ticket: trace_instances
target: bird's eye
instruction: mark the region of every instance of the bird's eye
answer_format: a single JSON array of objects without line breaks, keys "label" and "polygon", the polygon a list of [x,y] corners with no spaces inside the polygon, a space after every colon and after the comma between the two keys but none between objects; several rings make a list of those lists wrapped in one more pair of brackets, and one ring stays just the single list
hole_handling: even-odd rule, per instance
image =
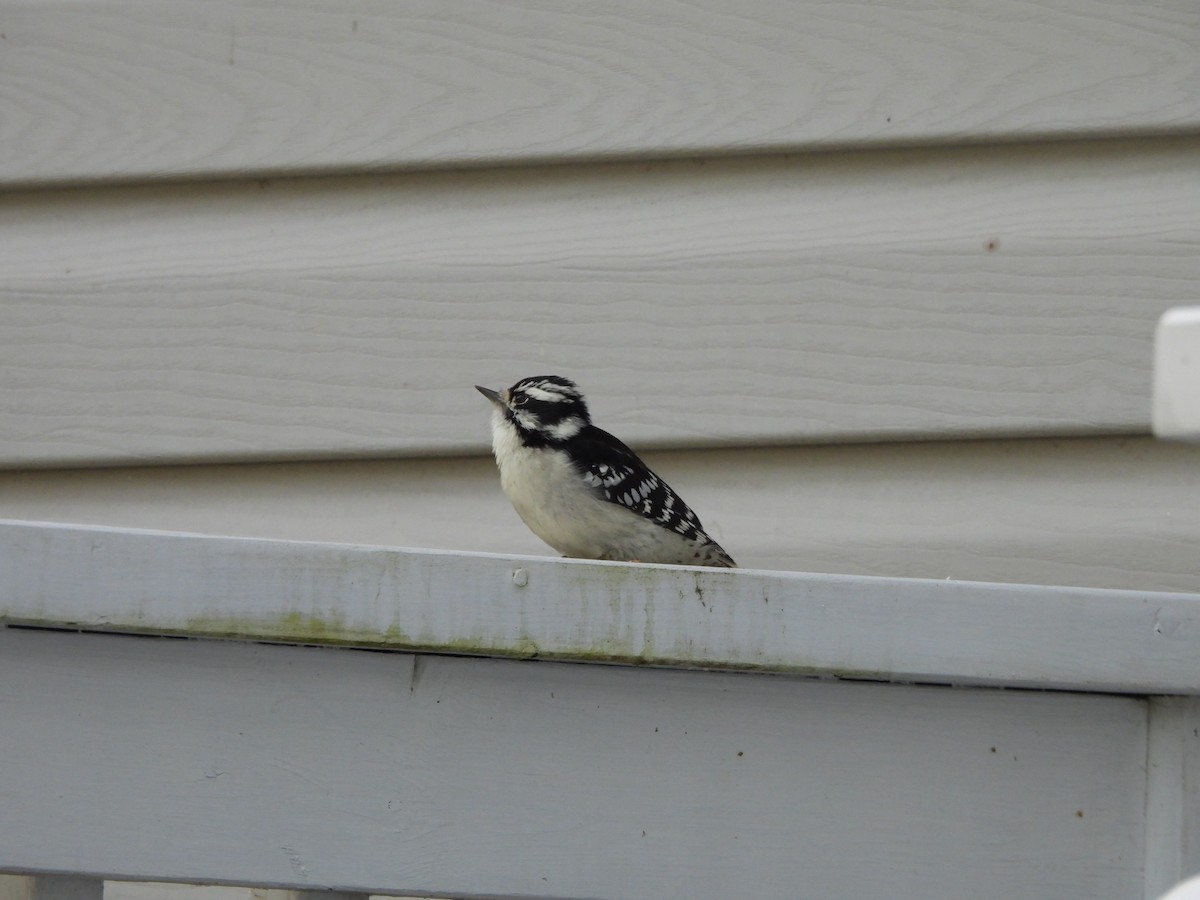
[{"label": "bird's eye", "polygon": [[528,402],[528,397],[524,395],[518,395],[513,398],[511,402],[513,406],[523,406]]}]

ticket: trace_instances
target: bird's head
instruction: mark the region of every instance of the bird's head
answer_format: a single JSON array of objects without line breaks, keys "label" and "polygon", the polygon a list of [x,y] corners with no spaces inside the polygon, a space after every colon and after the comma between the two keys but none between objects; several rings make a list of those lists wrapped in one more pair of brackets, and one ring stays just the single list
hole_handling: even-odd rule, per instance
[{"label": "bird's head", "polygon": [[583,395],[573,382],[563,377],[550,375],[524,378],[505,390],[496,391],[476,385],[477,389],[494,404],[497,411],[517,429],[526,443],[541,444],[561,443],[571,439],[591,422]]}]

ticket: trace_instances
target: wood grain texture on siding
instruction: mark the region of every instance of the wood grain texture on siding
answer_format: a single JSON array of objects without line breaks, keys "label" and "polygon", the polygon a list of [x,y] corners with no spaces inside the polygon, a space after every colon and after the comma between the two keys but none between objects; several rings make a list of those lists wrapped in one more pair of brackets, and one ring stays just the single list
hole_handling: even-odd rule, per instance
[{"label": "wood grain texture on siding", "polygon": [[850,897],[1111,900],[1140,896],[1142,882],[1147,712],[1143,698],[829,683],[741,675],[438,657],[231,643],[0,631],[0,700],[5,711],[0,772],[0,867],[47,867],[67,859],[79,870],[117,875],[479,897],[729,900],[751,891],[756,898],[827,900]]},{"label": "wood grain texture on siding", "polygon": [[1200,140],[919,151],[407,176],[6,194],[0,197],[0,380],[0,462],[16,466],[481,452],[487,444],[486,408],[472,384],[506,385],[525,375],[557,370],[580,381],[601,424],[643,447],[1149,430],[1154,322],[1165,308],[1194,301],[1200,288]]},{"label": "wood grain texture on siding", "polygon": [[[707,529],[746,567],[792,571],[1200,593],[1200,482],[1196,449],[1142,438],[944,442],[647,453],[647,461],[698,510]],[[254,537],[538,555],[552,552],[522,524],[501,492],[491,458],[442,459],[0,472],[0,517]]]},{"label": "wood grain texture on siding", "polygon": [[46,627],[400,649],[445,654],[590,661],[682,668],[715,668],[920,683],[987,685],[1146,694],[1200,694],[1200,595],[842,576],[550,559],[135,531],[0,520],[0,621]]},{"label": "wood grain texture on siding", "polygon": [[231,173],[235,174],[628,156],[707,154],[829,146],[1193,131],[1200,125],[1200,25],[1191,0],[1058,0],[1036,4],[967,0],[947,9],[909,0],[853,5],[753,0],[733,10],[718,0],[620,0],[601,9],[546,6],[531,0],[510,3],[426,0],[398,5],[382,0],[316,0],[279,6],[244,0],[196,0],[166,4],[137,0],[106,0],[84,4],[31,4],[8,0],[1,5],[0,180],[14,183]]}]

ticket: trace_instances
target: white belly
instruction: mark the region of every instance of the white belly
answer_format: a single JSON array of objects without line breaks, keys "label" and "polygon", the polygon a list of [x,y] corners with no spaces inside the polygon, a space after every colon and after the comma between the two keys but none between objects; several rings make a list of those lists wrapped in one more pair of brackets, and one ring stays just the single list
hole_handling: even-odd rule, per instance
[{"label": "white belly", "polygon": [[695,564],[699,557],[696,546],[679,535],[624,507],[599,498],[561,454],[547,449],[525,448],[507,423],[499,422],[494,429],[494,446],[504,492],[525,524],[540,538],[560,553],[570,557],[597,559],[636,560],[646,562]]}]

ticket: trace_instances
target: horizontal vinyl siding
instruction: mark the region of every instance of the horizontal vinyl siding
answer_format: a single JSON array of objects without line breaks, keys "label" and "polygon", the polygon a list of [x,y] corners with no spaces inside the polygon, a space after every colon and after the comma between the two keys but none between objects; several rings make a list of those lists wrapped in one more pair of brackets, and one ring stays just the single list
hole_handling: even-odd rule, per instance
[{"label": "horizontal vinyl siding", "polygon": [[486,408],[471,385],[504,386],[525,375],[559,371],[580,381],[600,422],[640,446],[706,446],[921,438],[1149,432],[1153,327],[1162,311],[1200,296],[1200,140],[1172,140],[866,153],[393,176],[11,193],[0,197],[0,347],[5,404],[0,409],[0,464],[12,467],[478,453],[487,445]]},{"label": "horizontal vinyl siding", "polygon": [[[745,568],[1149,590],[1200,592],[1200,485],[1195,448],[1140,439],[1097,439],[947,442],[648,453],[648,462],[697,510],[707,528]],[[490,458],[184,467],[0,473],[0,517],[234,535],[538,555],[553,555],[519,520],[502,494]]]},{"label": "horizontal vinyl siding", "polygon": [[23,183],[302,172],[783,150],[806,148],[1189,132],[1200,129],[1200,26],[1193,0],[1051,0],[1034,4],[965,0],[948,7],[907,0],[862,4],[752,0],[743,3],[624,0],[601,7],[433,0],[396,4],[381,0],[314,0],[280,5],[218,0],[159,3],[131,0],[33,4],[6,0],[0,4],[0,182]]}]

